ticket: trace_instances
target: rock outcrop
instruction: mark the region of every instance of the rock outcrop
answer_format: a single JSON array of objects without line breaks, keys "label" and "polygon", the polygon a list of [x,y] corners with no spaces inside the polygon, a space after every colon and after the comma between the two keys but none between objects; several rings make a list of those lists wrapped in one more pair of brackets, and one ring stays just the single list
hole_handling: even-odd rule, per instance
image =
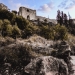
[{"label": "rock outcrop", "polygon": [[8,7],[2,3],[0,3],[0,9],[3,9],[8,10]]},{"label": "rock outcrop", "polygon": [[60,59],[60,60],[51,56],[47,56],[43,57],[39,57],[35,59],[32,60],[25,68],[25,72],[30,74],[31,75],[60,75],[58,74],[63,75],[68,75],[68,70],[67,65],[64,61]]}]

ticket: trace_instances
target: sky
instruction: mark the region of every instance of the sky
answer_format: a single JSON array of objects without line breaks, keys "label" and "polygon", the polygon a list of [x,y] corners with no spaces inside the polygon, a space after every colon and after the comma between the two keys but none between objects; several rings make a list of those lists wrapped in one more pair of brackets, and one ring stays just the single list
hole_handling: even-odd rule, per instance
[{"label": "sky", "polygon": [[68,15],[68,12],[71,16],[71,18],[75,18],[75,11],[74,13],[75,9],[75,0],[0,0],[0,3],[2,3],[6,5],[10,10],[15,10],[19,11],[19,7],[21,7],[21,6],[33,9],[37,10],[36,11],[37,16],[41,16],[46,17],[52,19],[56,19],[57,11],[58,10],[62,11]]}]

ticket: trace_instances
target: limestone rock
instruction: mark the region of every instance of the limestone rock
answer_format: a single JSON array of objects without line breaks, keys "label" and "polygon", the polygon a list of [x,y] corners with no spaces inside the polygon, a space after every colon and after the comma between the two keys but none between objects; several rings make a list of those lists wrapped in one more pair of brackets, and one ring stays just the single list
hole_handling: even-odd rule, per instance
[{"label": "limestone rock", "polygon": [[62,60],[60,60],[51,56],[46,56],[44,57],[39,57],[35,59],[32,60],[25,68],[25,72],[30,74],[31,75],[60,75],[58,74],[63,75],[68,75],[68,71],[67,64]]}]

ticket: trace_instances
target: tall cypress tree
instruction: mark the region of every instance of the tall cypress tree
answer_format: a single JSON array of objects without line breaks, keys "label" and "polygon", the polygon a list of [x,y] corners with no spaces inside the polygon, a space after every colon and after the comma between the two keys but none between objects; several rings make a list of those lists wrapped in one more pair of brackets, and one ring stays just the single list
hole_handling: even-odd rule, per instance
[{"label": "tall cypress tree", "polygon": [[57,13],[57,23],[60,23],[60,10],[58,10]]},{"label": "tall cypress tree", "polygon": [[68,24],[68,21],[67,16],[68,15],[64,14],[64,23],[67,27]]}]

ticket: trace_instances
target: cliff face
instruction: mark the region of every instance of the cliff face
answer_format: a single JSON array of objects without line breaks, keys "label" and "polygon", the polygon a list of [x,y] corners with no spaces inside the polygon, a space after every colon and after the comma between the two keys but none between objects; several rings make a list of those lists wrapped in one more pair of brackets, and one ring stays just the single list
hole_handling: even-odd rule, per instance
[{"label": "cliff face", "polygon": [[25,72],[30,74],[31,75],[60,75],[58,74],[63,75],[68,75],[68,71],[67,64],[62,60],[60,60],[56,58],[50,56],[47,56],[43,57],[39,57],[35,59],[32,60],[25,68]]}]

